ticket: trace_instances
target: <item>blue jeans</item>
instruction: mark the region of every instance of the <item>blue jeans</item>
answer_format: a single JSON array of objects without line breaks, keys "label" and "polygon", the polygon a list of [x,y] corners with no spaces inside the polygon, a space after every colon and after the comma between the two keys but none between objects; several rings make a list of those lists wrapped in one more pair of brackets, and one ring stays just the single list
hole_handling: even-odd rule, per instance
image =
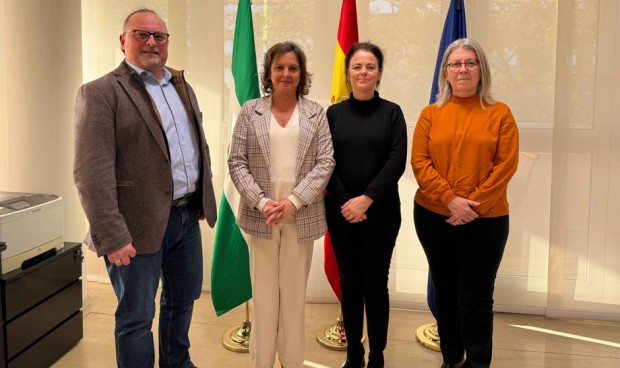
[{"label": "blue jeans", "polygon": [[196,209],[187,206],[171,208],[170,216],[165,234],[159,251],[152,254],[140,254],[133,258],[128,266],[117,267],[104,257],[109,276],[118,300],[118,304],[115,316],[115,339],[117,363],[119,367],[133,368],[154,366],[154,346],[151,328],[155,312],[155,298],[160,278],[162,282],[159,323],[159,367],[194,367],[189,355],[189,332],[194,302],[200,296],[202,285],[203,267],[201,238]]}]

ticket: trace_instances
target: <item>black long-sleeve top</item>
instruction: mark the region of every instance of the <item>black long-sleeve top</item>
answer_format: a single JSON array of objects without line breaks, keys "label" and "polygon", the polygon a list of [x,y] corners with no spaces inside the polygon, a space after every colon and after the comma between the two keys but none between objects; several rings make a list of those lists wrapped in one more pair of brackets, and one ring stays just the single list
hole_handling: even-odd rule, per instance
[{"label": "black long-sleeve top", "polygon": [[376,91],[372,99],[364,101],[355,99],[352,94],[349,99],[329,107],[327,111],[327,116],[332,136],[336,166],[327,188],[326,202],[327,212],[339,213],[342,205],[352,198],[364,194],[374,199],[366,214],[370,217],[392,211],[400,211],[400,202],[397,182],[405,171],[407,151],[407,136],[405,118],[398,104],[382,99]]}]

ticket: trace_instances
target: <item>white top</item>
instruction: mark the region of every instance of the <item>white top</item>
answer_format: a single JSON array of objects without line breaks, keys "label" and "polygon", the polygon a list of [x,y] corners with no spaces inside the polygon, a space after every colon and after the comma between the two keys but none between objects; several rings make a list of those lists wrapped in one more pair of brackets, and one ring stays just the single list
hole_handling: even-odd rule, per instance
[{"label": "white top", "polygon": [[[299,112],[297,105],[290,119],[284,127],[279,125],[273,114],[271,114],[270,127],[270,140],[271,162],[270,174],[273,200],[279,201],[290,196],[297,197],[292,194],[296,184],[296,160],[299,136]],[[294,223],[295,219],[294,215],[286,218],[283,223]],[[297,208],[299,204],[294,199],[291,200]]]}]

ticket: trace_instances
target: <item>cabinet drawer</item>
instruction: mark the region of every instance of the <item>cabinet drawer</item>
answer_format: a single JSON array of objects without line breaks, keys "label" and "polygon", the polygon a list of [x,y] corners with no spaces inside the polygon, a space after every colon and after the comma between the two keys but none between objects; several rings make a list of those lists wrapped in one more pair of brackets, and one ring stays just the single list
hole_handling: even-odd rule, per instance
[{"label": "cabinet drawer", "polygon": [[81,280],[76,280],[73,284],[20,316],[6,325],[6,336],[7,356],[9,359],[59,325],[81,309],[82,303],[82,289]]},{"label": "cabinet drawer", "polygon": [[18,356],[9,361],[8,368],[20,368],[24,367],[33,368],[46,368],[50,366],[74,346],[83,336],[83,313],[79,311],[65,322]]},{"label": "cabinet drawer", "polygon": [[78,250],[61,255],[59,259],[28,272],[24,271],[23,276],[8,282],[5,287],[5,320],[9,321],[38,303],[57,292],[81,277],[82,257]]}]

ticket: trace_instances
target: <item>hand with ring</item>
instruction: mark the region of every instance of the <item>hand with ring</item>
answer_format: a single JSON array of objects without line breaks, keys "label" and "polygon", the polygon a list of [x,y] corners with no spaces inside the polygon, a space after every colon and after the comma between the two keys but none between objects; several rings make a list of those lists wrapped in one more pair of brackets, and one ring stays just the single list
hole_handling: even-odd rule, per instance
[{"label": "hand with ring", "polygon": [[467,224],[467,221],[465,220],[462,221],[458,219],[454,218],[449,218],[451,219],[446,219],[446,222],[453,226],[463,225]]},{"label": "hand with ring", "polygon": [[123,265],[127,266],[131,263],[131,258],[135,257],[137,253],[131,242],[125,246],[111,253],[107,254],[108,261],[119,267]]},{"label": "hand with ring", "polygon": [[456,197],[448,204],[448,208],[450,212],[450,216],[445,221],[454,226],[466,224],[478,218],[480,216],[474,210],[480,203],[475,201],[460,197]]}]

